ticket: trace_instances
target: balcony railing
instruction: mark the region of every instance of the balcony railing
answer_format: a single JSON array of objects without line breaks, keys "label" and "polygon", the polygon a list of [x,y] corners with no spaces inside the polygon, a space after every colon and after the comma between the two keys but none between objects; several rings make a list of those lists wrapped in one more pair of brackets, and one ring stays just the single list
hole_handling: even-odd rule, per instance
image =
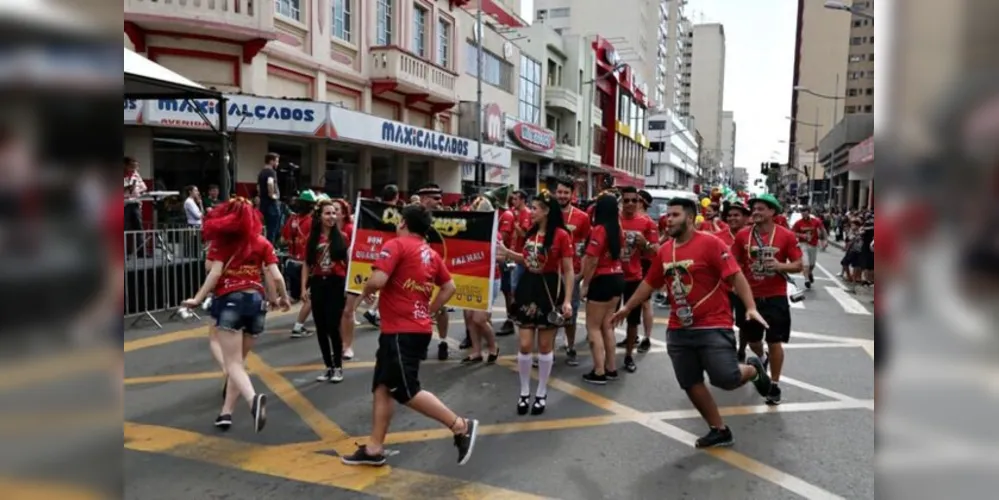
[{"label": "balcony railing", "polygon": [[578,148],[572,145],[568,144],[557,144],[554,151],[556,158],[569,159],[575,161],[579,161],[579,152]]},{"label": "balcony railing", "polygon": [[124,9],[125,19],[129,21],[129,15],[156,16],[192,21],[195,25],[199,23],[209,23],[262,32],[273,32],[274,6],[276,0],[125,0]]},{"label": "balcony railing", "polygon": [[545,98],[547,106],[553,108],[559,108],[573,113],[577,113],[580,100],[580,96],[576,93],[563,87],[550,86],[546,88]]},{"label": "balcony railing", "polygon": [[410,93],[425,93],[438,100],[454,102],[457,96],[456,89],[457,76],[453,73],[394,46],[370,47],[370,57],[372,58],[371,79],[376,80],[395,80],[401,85],[400,90]]}]

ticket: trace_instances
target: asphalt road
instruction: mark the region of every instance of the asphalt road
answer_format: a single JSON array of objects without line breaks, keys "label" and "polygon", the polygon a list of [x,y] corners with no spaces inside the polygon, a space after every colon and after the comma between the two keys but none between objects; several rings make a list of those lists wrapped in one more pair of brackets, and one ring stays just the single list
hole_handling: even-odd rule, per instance
[{"label": "asphalt road", "polygon": [[[370,430],[370,384],[377,332],[359,327],[355,349],[359,359],[346,365],[346,381],[338,386],[315,383],[321,363],[315,339],[289,340],[290,316],[273,318],[248,363],[257,389],[271,394],[268,425],[262,434],[253,434],[248,410],[236,411],[234,429],[222,435],[211,426],[219,408],[221,377],[208,352],[204,326],[196,324],[179,325],[164,331],[143,330],[126,332],[125,497],[145,500],[389,498],[421,499],[538,498],[595,499],[874,498],[873,319],[870,297],[850,295],[828,273],[837,273],[840,251],[821,253],[819,279],[802,307],[793,310],[794,336],[788,350],[783,407],[768,409],[750,386],[731,393],[714,391],[737,441],[732,450],[695,451],[692,441],[707,430],[674,379],[662,342],[665,338],[664,310],[655,327],[656,349],[639,358],[639,372],[605,387],[584,386],[580,377],[590,368],[556,365],[547,414],[542,417],[518,417],[515,411],[519,382],[509,355],[497,366],[461,367],[455,351],[450,362],[427,361],[421,373],[424,386],[460,413],[480,419],[484,429],[471,464],[458,468],[447,431],[406,409],[398,409],[389,437],[390,467],[374,470],[340,466],[338,454],[351,452]],[[500,339],[504,356],[516,352],[513,336]],[[462,324],[452,320],[451,337],[461,337]]]}]

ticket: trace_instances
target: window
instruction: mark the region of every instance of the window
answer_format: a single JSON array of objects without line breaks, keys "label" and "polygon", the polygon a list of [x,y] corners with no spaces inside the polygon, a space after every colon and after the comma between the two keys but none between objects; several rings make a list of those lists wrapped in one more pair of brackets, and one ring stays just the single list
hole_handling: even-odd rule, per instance
[{"label": "window", "polygon": [[547,65],[548,83],[548,87],[553,87],[558,86],[557,79],[557,63],[549,58]]},{"label": "window", "polygon": [[870,96],[874,95],[874,88],[867,88],[865,94],[866,92],[866,95]]},{"label": "window", "polygon": [[351,5],[353,0],[332,0],[332,17],[333,35],[334,37],[347,42],[351,42],[352,34],[351,35],[352,18]]},{"label": "window", "polygon": [[436,62],[441,66],[445,68],[450,68],[452,58],[451,55],[451,24],[443,18],[439,18],[437,25],[437,57]]},{"label": "window", "polygon": [[549,14],[549,18],[560,18],[569,17],[570,13],[570,8],[556,8],[550,10]]},{"label": "window", "polygon": [[300,0],[277,0],[276,5],[276,12],[284,17],[298,21],[302,21],[300,6]]},{"label": "window", "polygon": [[845,109],[845,113],[850,114],[855,113],[856,111],[856,106],[846,106]]},{"label": "window", "polygon": [[873,111],[873,105],[867,105],[865,106],[864,107],[864,112],[867,113],[872,113]]},{"label": "window", "polygon": [[413,18],[413,53],[422,58],[427,58],[427,21],[428,11],[420,5],[414,5]]},{"label": "window", "polygon": [[390,45],[394,43],[392,25],[393,27],[393,0],[377,0],[376,15],[376,45]]},{"label": "window", "polygon": [[542,72],[540,63],[522,54],[521,59],[521,67],[519,95],[520,120],[535,124],[540,124],[541,94],[541,84]]},{"label": "window", "polygon": [[867,59],[869,62],[874,62],[874,53],[869,53]]},{"label": "window", "polygon": [[864,77],[864,72],[862,71],[853,71],[848,73],[848,76],[850,80],[860,79]]},{"label": "window", "polygon": [[[512,92],[512,66],[503,59],[485,50],[483,51],[482,72],[482,78],[484,82],[502,89],[508,92]],[[478,71],[477,47],[475,43],[469,40],[466,44],[466,72],[471,75],[475,76]]]},{"label": "window", "polygon": [[849,62],[853,63],[860,62],[864,61],[864,55],[860,55],[856,54],[854,55],[850,55],[849,58]]},{"label": "window", "polygon": [[854,28],[855,27],[860,27],[863,25],[863,21],[861,20],[854,20],[852,24]]},{"label": "window", "polygon": [[649,122],[649,131],[658,130],[666,130],[666,122],[663,120],[653,120]]},{"label": "window", "polygon": [[858,37],[860,36],[856,37],[852,37],[850,43],[852,45],[860,45],[864,43],[865,39],[864,37]]},{"label": "window", "polygon": [[874,77],[874,70],[870,70],[866,72],[866,77],[870,79],[873,79]]},{"label": "window", "polygon": [[548,14],[547,10],[543,9],[537,11],[536,16],[536,20],[542,22],[546,19]]},{"label": "window", "polygon": [[847,90],[847,95],[852,97],[853,96],[857,96],[859,93],[859,89],[855,88],[851,88]]}]

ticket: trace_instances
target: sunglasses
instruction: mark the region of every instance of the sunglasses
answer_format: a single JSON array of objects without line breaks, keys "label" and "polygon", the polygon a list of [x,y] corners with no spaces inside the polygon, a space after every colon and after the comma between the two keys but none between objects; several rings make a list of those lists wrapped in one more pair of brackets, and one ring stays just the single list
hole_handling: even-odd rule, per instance
[{"label": "sunglasses", "polygon": [[640,200],[636,198],[624,198],[621,203],[628,204],[636,204],[640,202]]}]

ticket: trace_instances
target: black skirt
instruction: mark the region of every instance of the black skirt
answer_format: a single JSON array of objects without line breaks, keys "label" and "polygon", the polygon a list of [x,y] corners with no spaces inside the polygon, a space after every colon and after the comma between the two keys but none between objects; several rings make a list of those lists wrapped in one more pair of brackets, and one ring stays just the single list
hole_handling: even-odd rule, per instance
[{"label": "black skirt", "polygon": [[515,291],[515,320],[520,327],[525,328],[535,327],[541,329],[551,329],[556,328],[548,319],[549,314],[554,310],[560,310],[565,298],[565,291],[560,282],[560,277],[558,273],[538,274],[527,271],[522,275]]}]

